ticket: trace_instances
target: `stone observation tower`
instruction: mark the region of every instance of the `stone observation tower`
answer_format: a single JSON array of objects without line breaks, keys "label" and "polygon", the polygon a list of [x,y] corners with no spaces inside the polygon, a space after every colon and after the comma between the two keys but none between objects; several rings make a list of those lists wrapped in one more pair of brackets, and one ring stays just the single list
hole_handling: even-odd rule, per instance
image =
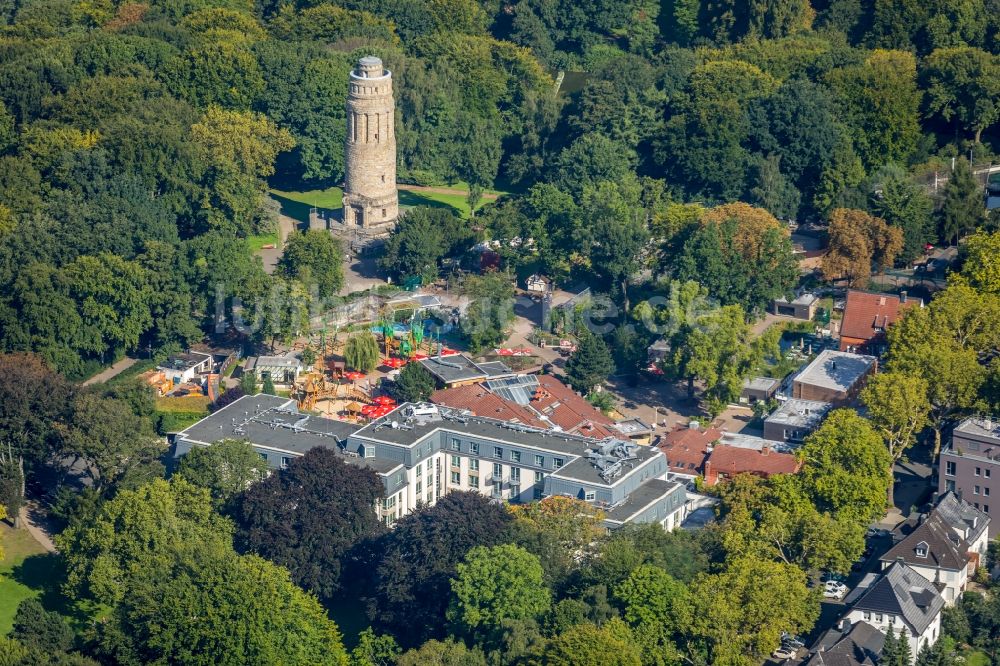
[{"label": "stone observation tower", "polygon": [[347,102],[347,127],[343,216],[345,226],[361,227],[376,236],[392,230],[398,216],[398,199],[396,183],[396,146],[394,130],[394,105],[391,73],[376,56],[367,56],[360,59],[350,75],[349,92]]}]

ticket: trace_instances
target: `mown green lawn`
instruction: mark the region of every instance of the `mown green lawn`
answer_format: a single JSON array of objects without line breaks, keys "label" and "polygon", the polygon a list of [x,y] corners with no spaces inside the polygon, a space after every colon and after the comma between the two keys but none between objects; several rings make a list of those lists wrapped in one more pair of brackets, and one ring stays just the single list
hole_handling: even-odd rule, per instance
[{"label": "mown green lawn", "polygon": [[273,245],[277,246],[279,242],[279,234],[276,232],[257,236],[251,236],[247,238],[247,242],[252,252],[257,253],[266,245]]},{"label": "mown green lawn", "polygon": [[0,562],[0,635],[5,635],[11,630],[15,613],[20,602],[27,598],[40,595],[43,587],[42,583],[55,565],[56,556],[47,554],[44,548],[24,529],[16,530],[0,521],[0,540],[5,556]]},{"label": "mown green lawn", "polygon": [[325,189],[320,189],[300,191],[286,191],[274,189],[270,190],[271,196],[279,203],[281,213],[301,222],[308,222],[310,208],[315,207],[330,210],[341,210],[343,191],[337,187],[330,187]]},{"label": "mown green lawn", "polygon": [[[270,189],[271,196],[279,203],[281,213],[302,222],[308,222],[310,208],[315,207],[331,210],[341,210],[343,191],[336,186],[323,189],[307,190],[301,191]],[[401,189],[399,193],[400,205],[405,208],[424,206],[450,208],[463,217],[468,217],[470,211],[465,194],[438,193],[434,192],[405,190]],[[464,183],[458,183],[451,187],[463,190],[468,189]],[[479,203],[477,209],[489,201],[483,197]],[[495,195],[504,193],[496,190]]]}]

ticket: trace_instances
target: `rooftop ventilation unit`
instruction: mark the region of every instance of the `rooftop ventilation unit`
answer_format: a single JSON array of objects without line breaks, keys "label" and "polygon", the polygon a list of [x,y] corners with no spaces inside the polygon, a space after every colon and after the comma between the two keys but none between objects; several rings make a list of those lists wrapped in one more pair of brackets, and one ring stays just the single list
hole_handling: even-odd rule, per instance
[{"label": "rooftop ventilation unit", "polygon": [[632,467],[631,461],[639,459],[636,453],[638,445],[617,438],[609,437],[599,441],[597,447],[586,450],[586,457],[597,469],[600,476],[605,482],[609,482],[620,475],[626,465]]}]

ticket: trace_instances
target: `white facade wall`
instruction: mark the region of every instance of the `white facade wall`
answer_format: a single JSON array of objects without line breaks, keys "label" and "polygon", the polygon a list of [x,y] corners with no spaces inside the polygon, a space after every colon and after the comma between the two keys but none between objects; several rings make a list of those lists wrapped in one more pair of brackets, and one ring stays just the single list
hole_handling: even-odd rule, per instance
[{"label": "white facade wall", "polygon": [[911,663],[915,663],[920,649],[925,645],[933,646],[937,641],[940,635],[941,613],[938,614],[923,633],[915,635],[912,628],[905,622],[901,616],[853,609],[844,616],[852,623],[864,622],[875,627],[884,634],[888,633],[890,626],[897,638],[901,631],[907,637],[910,644],[911,658]]}]

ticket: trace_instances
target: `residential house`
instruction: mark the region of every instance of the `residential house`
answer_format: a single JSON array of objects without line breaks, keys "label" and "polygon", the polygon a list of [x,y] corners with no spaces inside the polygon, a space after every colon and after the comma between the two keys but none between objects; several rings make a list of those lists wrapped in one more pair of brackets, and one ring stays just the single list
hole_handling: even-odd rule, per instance
[{"label": "residential house", "polygon": [[842,619],[852,623],[867,623],[886,635],[891,627],[897,636],[903,635],[908,639],[913,662],[923,646],[931,646],[938,640],[941,630],[941,615],[946,603],[933,584],[923,576],[903,562],[897,560],[880,574],[870,574],[845,598],[845,604],[850,607]]},{"label": "residential house", "polygon": [[823,633],[814,645],[810,649],[809,654],[802,662],[803,666],[876,666],[885,641],[885,634],[866,622],[853,623],[845,621]]},{"label": "residential house", "polygon": [[680,425],[659,439],[657,447],[665,456],[671,473],[688,478],[692,478],[703,475],[704,470],[704,464],[714,444],[721,439],[724,434],[721,430],[711,427],[702,429],[697,422],[691,422],[688,426]]},{"label": "residential house", "polygon": [[934,584],[938,588],[947,606],[954,605],[964,592],[969,574],[975,570],[968,557],[969,545],[938,513],[931,511],[912,520],[904,521],[893,532],[894,545],[880,558],[883,568],[890,568],[897,562],[904,562],[912,569]]},{"label": "residential house", "polygon": [[800,443],[821,424],[833,406],[829,402],[795,399],[787,399],[775,411],[765,418],[763,426],[763,437],[769,440],[794,443]]},{"label": "residential house", "polygon": [[774,474],[795,473],[801,465],[794,455],[790,454],[787,446],[752,436],[736,433],[728,433],[714,428],[702,429],[696,424],[686,427],[679,427],[663,437],[657,446],[665,455],[671,473],[686,478],[703,477],[706,485],[711,486],[742,473],[754,474],[766,478]]},{"label": "residential house", "polygon": [[989,526],[992,520],[985,512],[959,497],[953,492],[947,492],[938,499],[934,511],[958,534],[963,538],[968,545],[968,552],[971,564],[974,558],[976,568],[984,565],[989,542]]},{"label": "residential house", "polygon": [[885,332],[901,315],[907,308],[924,306],[920,298],[910,298],[904,290],[899,296],[855,290],[849,290],[847,294],[844,313],[840,326],[840,350],[881,355],[886,350]]},{"label": "residential house", "polygon": [[823,351],[792,380],[792,398],[828,402],[838,407],[843,406],[853,401],[864,386],[868,377],[877,370],[877,359],[873,356],[830,350]]},{"label": "residential house", "polygon": [[965,501],[951,491],[939,498],[935,506],[926,514],[901,523],[894,532],[894,545],[881,559],[885,568],[900,559],[937,586],[948,606],[952,605],[960,599],[976,569],[984,564],[989,540],[988,536],[990,517],[980,509]]},{"label": "residential house", "polygon": [[[991,492],[1000,492],[1000,483],[994,483],[995,479],[1000,480],[1000,421],[990,417],[968,417],[953,429],[950,442],[943,448],[939,457],[938,490],[942,495],[950,491],[986,514],[991,514],[991,506],[997,507]],[[988,530],[989,538],[997,537],[1000,525],[991,521]]]},{"label": "residential house", "polygon": [[704,463],[704,478],[706,486],[712,486],[740,474],[747,473],[766,478],[776,474],[791,474],[798,471],[801,464],[795,455],[776,451],[772,447],[774,443],[768,442],[759,449],[728,445],[723,441],[713,447]]}]

